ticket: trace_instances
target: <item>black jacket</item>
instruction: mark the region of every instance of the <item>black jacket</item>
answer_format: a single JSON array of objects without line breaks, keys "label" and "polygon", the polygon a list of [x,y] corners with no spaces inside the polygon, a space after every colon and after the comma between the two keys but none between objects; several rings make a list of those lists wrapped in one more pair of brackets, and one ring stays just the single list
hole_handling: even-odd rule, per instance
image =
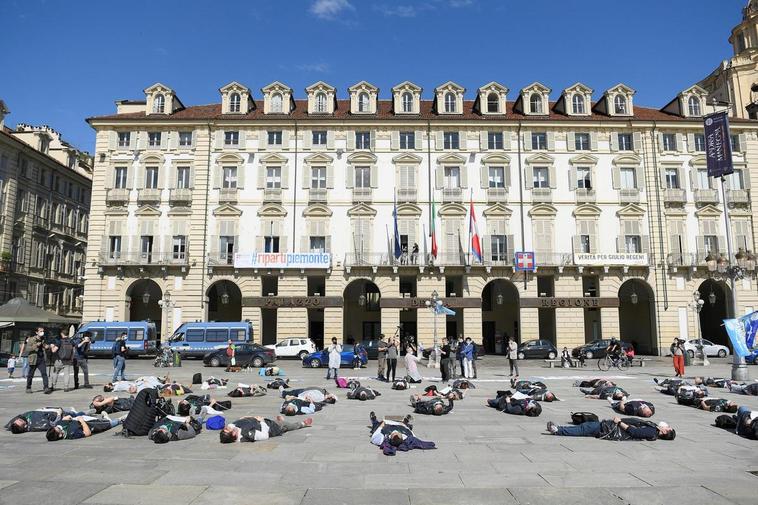
[{"label": "black jacket", "polygon": [[444,407],[439,415],[440,415],[444,415],[453,410],[453,400],[448,400],[448,405],[445,405],[443,400],[437,397],[433,397],[433,399],[421,400],[414,403],[413,406],[416,413],[428,415],[438,415],[434,411],[435,405],[440,404]]}]

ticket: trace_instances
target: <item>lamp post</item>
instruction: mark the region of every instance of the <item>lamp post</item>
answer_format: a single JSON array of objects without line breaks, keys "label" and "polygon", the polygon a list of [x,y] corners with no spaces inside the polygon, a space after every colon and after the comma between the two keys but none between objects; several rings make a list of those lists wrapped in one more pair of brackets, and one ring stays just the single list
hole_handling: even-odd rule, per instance
[{"label": "lamp post", "polygon": [[[695,325],[697,332],[697,338],[699,342],[698,349],[702,359],[703,366],[708,366],[709,363],[705,354],[702,339],[700,326],[699,315],[705,303],[705,301],[701,298],[701,294],[698,290],[694,291],[692,296],[693,298],[689,305],[695,315]],[[711,295],[715,297],[712,292]]]},{"label": "lamp post", "polygon": [[[160,306],[162,313],[165,311],[167,316],[169,308],[175,306],[171,299],[171,295],[168,291],[164,294],[162,299],[158,300],[158,305]],[[162,316],[162,325],[167,329],[169,328],[167,318]],[[161,341],[164,342],[165,340],[164,335],[168,332],[163,332],[161,327]]]},{"label": "lamp post", "polygon": [[432,310],[434,315],[433,332],[433,349],[429,359],[428,367],[433,368],[438,368],[440,365],[440,353],[437,332],[437,315],[438,307],[442,305],[442,301],[439,296],[436,290],[434,290],[429,300],[425,301],[425,305]]}]

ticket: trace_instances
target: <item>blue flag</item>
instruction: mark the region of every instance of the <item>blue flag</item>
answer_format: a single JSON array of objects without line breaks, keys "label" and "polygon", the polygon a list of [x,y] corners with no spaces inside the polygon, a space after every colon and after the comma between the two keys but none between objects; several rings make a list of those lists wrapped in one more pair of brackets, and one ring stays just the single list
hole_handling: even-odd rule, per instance
[{"label": "blue flag", "polygon": [[436,314],[449,315],[455,315],[455,311],[452,310],[446,307],[442,304],[437,304],[435,307],[435,312]]},{"label": "blue flag", "polygon": [[397,216],[397,207],[396,200],[394,200],[393,216],[394,224],[394,255],[396,259],[400,258],[402,253],[400,239]]},{"label": "blue flag", "polygon": [[725,319],[724,324],[736,355],[745,357],[751,354],[748,343],[750,340],[750,347],[754,341],[756,332],[758,328],[758,317],[755,312],[737,319]]}]

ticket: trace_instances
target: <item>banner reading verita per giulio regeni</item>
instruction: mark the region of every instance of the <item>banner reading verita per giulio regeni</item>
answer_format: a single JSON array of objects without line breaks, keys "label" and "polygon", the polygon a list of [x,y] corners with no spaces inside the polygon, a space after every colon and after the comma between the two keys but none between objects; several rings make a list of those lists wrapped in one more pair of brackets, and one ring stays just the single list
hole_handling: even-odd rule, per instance
[{"label": "banner reading verita per giulio regeni", "polygon": [[721,112],[704,117],[704,127],[708,177],[721,177],[733,173],[732,153],[727,112]]}]

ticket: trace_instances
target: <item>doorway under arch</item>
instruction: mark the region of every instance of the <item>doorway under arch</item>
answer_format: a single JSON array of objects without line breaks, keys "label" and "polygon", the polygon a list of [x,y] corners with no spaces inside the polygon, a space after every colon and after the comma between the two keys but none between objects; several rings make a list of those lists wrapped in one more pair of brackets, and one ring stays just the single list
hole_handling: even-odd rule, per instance
[{"label": "doorway under arch", "polygon": [[381,313],[380,304],[381,294],[377,285],[372,281],[365,279],[360,279],[349,282],[344,291],[343,324],[343,341],[347,343],[359,342],[363,340],[378,338],[381,333]]},{"label": "doorway under arch", "polygon": [[213,283],[208,289],[207,294],[208,299],[207,318],[208,321],[228,322],[236,322],[241,321],[242,315],[242,296],[239,287],[233,282],[229,280],[221,280]]},{"label": "doorway under arch", "polygon": [[162,309],[159,303],[163,296],[160,286],[154,281],[150,279],[141,279],[134,282],[127,290],[127,296],[129,300],[127,313],[128,315],[128,321],[151,321],[155,323],[159,341],[162,327]]},{"label": "doorway under arch", "polygon": [[709,279],[701,283],[698,289],[700,293],[701,298],[704,302],[699,317],[701,337],[710,341],[715,344],[724,345],[731,348],[731,344],[723,324],[723,320],[734,316],[732,315],[731,291],[725,283]]},{"label": "doorway under arch", "polygon": [[519,328],[520,300],[518,290],[511,281],[504,279],[496,279],[487,283],[482,291],[482,343],[487,353],[505,353],[504,344],[509,336],[519,341]]},{"label": "doorway under arch", "polygon": [[651,355],[659,355],[659,349],[655,319],[655,305],[654,292],[648,283],[640,279],[630,279],[621,285],[618,292],[619,304],[619,339],[632,344],[636,354]]}]

